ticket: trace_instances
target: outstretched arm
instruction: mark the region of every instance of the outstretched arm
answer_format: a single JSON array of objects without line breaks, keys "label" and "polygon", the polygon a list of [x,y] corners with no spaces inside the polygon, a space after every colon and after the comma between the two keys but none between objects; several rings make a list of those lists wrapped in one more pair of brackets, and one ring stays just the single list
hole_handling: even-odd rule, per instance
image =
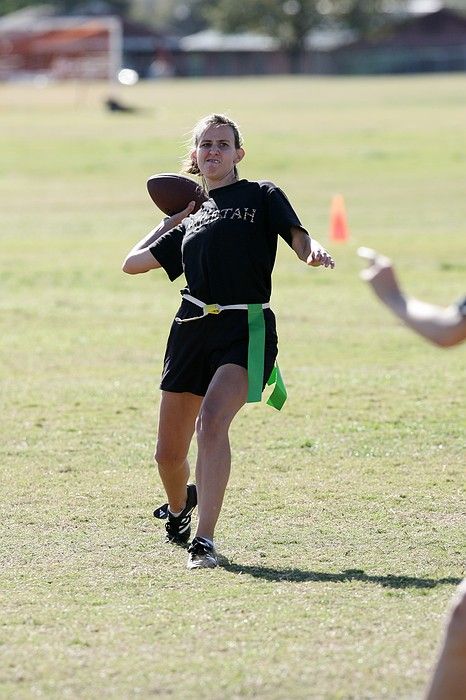
[{"label": "outstretched arm", "polygon": [[363,280],[369,283],[377,296],[388,308],[409,327],[431,342],[442,347],[449,347],[457,344],[466,339],[466,319],[461,313],[457,306],[441,307],[405,296],[400,288],[390,259],[371,249],[362,247],[358,249],[358,255],[369,262],[369,266],[359,274]]},{"label": "outstretched arm", "polygon": [[296,227],[292,227],[291,231],[292,241],[292,247],[299,259],[303,261],[308,265],[314,267],[322,266],[326,267],[334,268],[335,264],[333,259],[323,246],[316,240],[311,238],[303,229]]},{"label": "outstretched arm", "polygon": [[160,263],[156,260],[150,251],[149,248],[159,237],[179,224],[186,217],[190,214],[194,207],[195,203],[191,201],[186,209],[181,212],[166,218],[155,228],[135,245],[130,251],[123,262],[122,269],[125,273],[132,274],[137,274],[161,267]]}]

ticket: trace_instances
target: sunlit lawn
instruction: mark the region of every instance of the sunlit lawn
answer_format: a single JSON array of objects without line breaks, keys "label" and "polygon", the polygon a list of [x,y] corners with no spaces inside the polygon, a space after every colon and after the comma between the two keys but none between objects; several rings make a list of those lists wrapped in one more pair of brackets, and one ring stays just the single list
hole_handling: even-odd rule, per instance
[{"label": "sunlit lawn", "polygon": [[[103,107],[107,89],[97,86],[50,86],[44,89],[0,85],[0,200],[2,359],[1,493],[2,497],[0,696],[7,698],[249,698],[419,698],[432,664],[448,600],[464,572],[464,347],[444,351],[431,347],[401,326],[375,299],[359,279],[358,245],[370,245],[394,257],[402,284],[415,296],[444,305],[464,295],[466,222],[464,101],[464,76],[373,79],[300,79],[155,82],[117,91],[117,98],[139,109],[135,114],[109,114]],[[164,497],[152,461],[160,369],[170,321],[178,305],[181,280],[171,284],[161,271],[133,279],[120,273],[121,258],[160,219],[144,188],[149,174],[178,170],[190,128],[199,117],[212,111],[226,111],[242,125],[247,155],[240,168],[242,177],[270,179],[282,185],[311,233],[331,248],[338,264],[334,271],[308,269],[282,244],[277,261],[272,304],[278,319],[281,366],[290,396],[281,414],[264,405],[247,405],[232,427],[233,471],[216,537],[225,565],[212,572],[185,572],[185,552],[168,548],[151,513]],[[352,239],[333,247],[328,240],[329,201],[336,192],[344,195]]]}]

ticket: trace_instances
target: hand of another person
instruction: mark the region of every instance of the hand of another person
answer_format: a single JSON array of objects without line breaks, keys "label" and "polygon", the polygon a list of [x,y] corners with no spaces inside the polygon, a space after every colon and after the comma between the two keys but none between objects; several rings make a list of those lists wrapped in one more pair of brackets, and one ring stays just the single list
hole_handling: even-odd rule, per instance
[{"label": "hand of another person", "polygon": [[394,271],[391,260],[387,257],[378,253],[373,249],[365,247],[360,247],[357,251],[358,255],[369,263],[368,267],[360,272],[361,279],[369,283],[372,287],[374,291],[381,300],[385,301],[391,297],[399,297],[401,293]]},{"label": "hand of another person", "polygon": [[312,239],[311,246],[311,252],[307,258],[306,264],[310,266],[315,267],[323,266],[327,268],[330,267],[332,270],[335,266],[335,263],[332,257],[320,243],[314,239]]},{"label": "hand of another person", "polygon": [[384,304],[409,327],[431,342],[441,347],[450,347],[458,344],[466,339],[466,319],[459,305],[454,303],[447,307],[442,307],[407,296],[403,292],[398,283],[390,259],[369,248],[362,247],[358,249],[358,255],[369,262],[369,266],[360,273],[360,277],[370,284],[375,293]]}]

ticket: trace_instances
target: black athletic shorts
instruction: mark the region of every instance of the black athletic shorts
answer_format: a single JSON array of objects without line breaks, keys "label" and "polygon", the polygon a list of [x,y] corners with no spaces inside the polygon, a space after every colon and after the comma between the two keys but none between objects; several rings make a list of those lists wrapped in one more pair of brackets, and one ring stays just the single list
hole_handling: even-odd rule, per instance
[{"label": "black athletic shorts", "polygon": [[[225,310],[216,315],[209,314],[199,319],[180,324],[174,321],[168,339],[160,388],[165,391],[178,392],[189,392],[200,396],[204,396],[215,373],[219,367],[231,363],[247,368],[249,331],[248,330],[248,314],[246,310]],[[263,388],[266,383],[274,366],[278,350],[278,342],[274,313],[269,309],[264,309],[265,331],[265,346]],[[176,316],[186,318],[200,314],[203,310],[184,300]]]}]

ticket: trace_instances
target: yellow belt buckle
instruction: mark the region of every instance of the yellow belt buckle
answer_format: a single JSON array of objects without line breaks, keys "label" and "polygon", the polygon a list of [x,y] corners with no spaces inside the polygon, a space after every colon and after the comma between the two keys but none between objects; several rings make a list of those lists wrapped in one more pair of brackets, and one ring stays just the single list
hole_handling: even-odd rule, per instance
[{"label": "yellow belt buckle", "polygon": [[205,305],[204,310],[206,314],[219,314],[221,311],[221,307],[217,304],[207,304],[209,305]]}]

